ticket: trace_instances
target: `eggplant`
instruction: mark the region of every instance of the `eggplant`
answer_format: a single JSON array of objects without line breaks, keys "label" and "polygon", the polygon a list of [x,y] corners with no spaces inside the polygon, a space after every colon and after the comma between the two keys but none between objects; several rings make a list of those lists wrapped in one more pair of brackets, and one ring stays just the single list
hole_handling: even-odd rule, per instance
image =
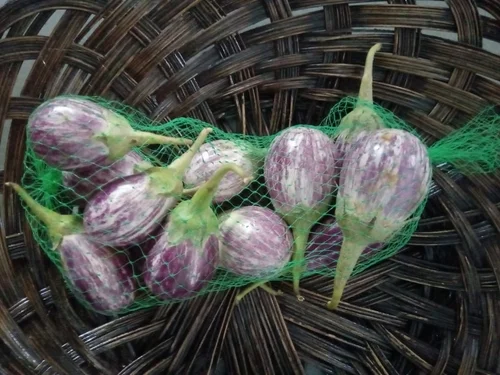
[{"label": "eggplant", "polygon": [[[238,165],[249,175],[256,175],[258,170],[261,166],[265,157],[266,150],[253,147],[249,142],[241,141],[217,140],[212,142],[203,144],[194,157],[184,176],[184,181],[186,188],[195,188],[200,186],[209,179],[214,172],[222,165],[230,163]],[[245,186],[239,176],[231,172],[227,174],[221,182],[217,191],[214,197],[214,203],[220,203],[230,199],[241,192]]]},{"label": "eggplant", "polygon": [[231,211],[222,215],[219,220],[220,240],[220,263],[223,268],[237,275],[250,276],[261,279],[267,279],[280,272],[290,260],[293,248],[293,237],[287,225],[278,214],[267,208],[255,206],[246,206]]},{"label": "eggplant", "polygon": [[274,208],[292,228],[295,244],[293,259],[295,266],[293,270],[293,281],[294,291],[299,299],[304,300],[300,295],[299,284],[304,264],[304,254],[311,228],[328,210],[332,200],[335,187],[336,154],[334,142],[319,130],[307,127],[298,126],[290,128],[280,133],[272,142],[264,164],[264,174],[266,186]]},{"label": "eggplant", "polygon": [[42,206],[38,203],[20,186],[14,183],[4,183],[13,188],[25,202],[35,216],[46,226],[53,250],[59,254],[64,274],[75,294],[89,303],[94,310],[104,313],[115,313],[131,305],[134,301],[136,288],[128,259],[126,255],[111,248],[95,244],[84,231],[81,218],[75,215],[61,215]]},{"label": "eggplant", "polygon": [[93,168],[88,168],[81,171],[70,172],[68,171],[63,171],[63,183],[66,188],[71,190],[73,194],[87,200],[105,184],[116,179],[132,175],[144,171],[153,167],[153,165],[144,159],[136,151],[131,151],[122,158],[108,166],[96,170]]},{"label": "eggplant", "polygon": [[219,233],[217,217],[211,208],[213,197],[223,177],[230,172],[238,174],[247,183],[253,178],[247,175],[243,169],[233,164],[225,164],[218,169],[207,182],[200,187],[191,199],[180,202],[170,213],[164,231],[147,255],[145,264],[144,281],[152,294],[163,300],[188,298],[196,294],[208,284],[215,274],[219,259]]},{"label": "eggplant", "polygon": [[188,151],[182,155],[167,167],[154,167],[142,172],[111,181],[92,196],[85,208],[83,218],[86,232],[91,236],[93,240],[106,245],[118,247],[126,247],[140,243],[147,239],[150,234],[159,227],[167,214],[177,203],[183,193],[182,177],[192,158],[212,130],[211,128],[204,128]]},{"label": "eggplant", "polygon": [[[313,229],[306,249],[305,256],[307,264],[307,271],[311,271],[320,270],[326,268],[335,268],[340,254],[340,250],[343,242],[343,234],[338,224],[333,217],[330,217]],[[368,245],[362,252],[362,256],[368,256],[381,249],[382,244],[378,243]]]},{"label": "eggplant", "polygon": [[40,106],[30,115],[27,126],[28,138],[35,154],[50,166],[67,171],[72,171],[90,168],[97,169],[109,165],[125,156],[134,147],[152,144],[191,145],[192,141],[185,139],[168,137],[152,133],[134,130],[128,120],[119,114],[89,100],[76,97],[57,97],[47,101]]},{"label": "eggplant", "polygon": [[414,135],[406,131],[397,129],[379,129],[366,134],[358,139],[348,150],[341,173],[335,212],[335,216],[344,235],[335,277],[333,297],[328,304],[329,309],[336,309],[339,303],[344,289],[361,253],[371,243],[385,243],[406,225],[407,221],[425,199],[429,191],[432,175],[432,170],[426,146]]}]

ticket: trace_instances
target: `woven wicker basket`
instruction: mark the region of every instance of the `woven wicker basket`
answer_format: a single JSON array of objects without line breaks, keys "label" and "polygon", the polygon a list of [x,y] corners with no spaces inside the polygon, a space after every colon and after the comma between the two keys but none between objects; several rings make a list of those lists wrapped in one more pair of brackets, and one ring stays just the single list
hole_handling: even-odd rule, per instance
[{"label": "woven wicker basket", "polygon": [[[363,3],[355,0],[14,0],[0,9],[0,121],[7,149],[2,180],[19,181],[22,176],[26,120],[31,111],[44,100],[62,93],[99,95],[123,101],[162,121],[181,116],[194,117],[236,132],[268,134],[297,123],[317,124],[340,97],[356,93],[366,52],[375,42],[383,42],[383,50],[375,57],[375,100],[395,112],[432,141],[442,137],[488,104],[500,104],[500,56],[483,48],[483,44],[500,42],[500,2],[496,0],[465,0],[429,1],[393,0]],[[86,311],[68,295],[61,277],[34,242],[18,199],[10,190],[4,190],[4,213],[0,239],[0,374],[224,374],[302,374],[314,367],[329,374],[500,374],[500,241],[500,180],[497,175],[457,181],[437,169],[434,180],[440,191],[430,201],[419,229],[403,252],[351,280],[338,313],[325,309],[333,280],[317,277],[302,282],[306,302],[298,303],[287,284],[279,285],[285,294],[276,298],[256,289],[235,308],[233,290],[183,303],[135,312],[115,320]],[[24,83],[19,74],[31,66]]]}]

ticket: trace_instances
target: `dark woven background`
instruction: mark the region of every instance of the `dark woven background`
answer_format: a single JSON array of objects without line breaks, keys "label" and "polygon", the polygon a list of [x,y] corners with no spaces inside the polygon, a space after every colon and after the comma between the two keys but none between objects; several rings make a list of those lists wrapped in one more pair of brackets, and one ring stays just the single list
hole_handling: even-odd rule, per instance
[{"label": "dark woven background", "polygon": [[[165,120],[179,116],[191,116],[237,132],[267,134],[296,123],[317,124],[339,98],[356,91],[368,47],[380,41],[384,47],[375,60],[375,98],[417,128],[431,143],[447,134],[488,104],[500,104],[500,56],[482,49],[483,38],[500,42],[500,0],[457,0],[425,2],[432,6],[419,6],[415,0],[362,1],[352,0],[109,0],[15,0],[0,10],[0,127],[11,121],[2,181],[19,181],[22,174],[26,119],[32,110],[44,100],[62,93],[93,94],[121,100],[146,112],[152,119]],[[314,278],[303,282],[305,302],[298,303],[287,285],[278,285],[286,294],[277,298],[256,290],[237,307],[232,306],[235,290],[184,303],[141,311],[114,320],[84,311],[67,293],[59,275],[33,241],[18,200],[9,189],[4,191],[4,220],[0,229],[0,374],[207,374],[219,366],[231,374],[304,374],[304,359],[329,374],[494,374],[500,372],[500,243],[500,180],[498,175],[456,181],[437,169],[434,178],[440,192],[430,200],[424,218],[408,249],[350,281],[338,313],[324,309],[332,287],[332,279]],[[13,92],[23,61],[33,65],[20,93]],[[48,37],[40,32],[58,10],[66,10]],[[451,32],[458,42],[433,36],[436,30]]]}]

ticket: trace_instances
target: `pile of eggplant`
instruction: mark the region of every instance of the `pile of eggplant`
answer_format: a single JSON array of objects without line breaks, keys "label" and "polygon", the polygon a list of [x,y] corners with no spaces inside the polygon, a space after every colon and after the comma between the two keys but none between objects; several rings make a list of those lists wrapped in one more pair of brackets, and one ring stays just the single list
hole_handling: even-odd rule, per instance
[{"label": "pile of eggplant", "polygon": [[[346,283],[360,257],[378,252],[389,239],[402,228],[427,195],[431,177],[431,168],[426,148],[416,136],[402,130],[385,128],[382,120],[368,106],[360,104],[342,120],[342,131],[334,140],[317,128],[309,126],[294,126],[280,132],[266,150],[258,149],[249,142],[222,140],[206,142],[212,128],[204,128],[194,140],[175,138],[135,130],[124,117],[87,99],[75,97],[58,97],[48,101],[34,111],[28,122],[28,138],[34,153],[48,165],[63,171],[63,182],[66,188],[86,202],[82,215],[62,215],[40,205],[19,185],[7,182],[21,197],[34,215],[44,224],[54,250],[58,252],[65,275],[73,290],[96,310],[111,313],[130,307],[143,291],[167,301],[192,297],[211,283],[217,283],[216,270],[223,269],[237,276],[260,281],[239,294],[239,299],[251,289],[292,271],[295,292],[300,299],[299,281],[304,272],[327,267],[337,267],[333,295],[328,307],[333,309],[337,307]],[[272,207],[245,204],[217,215],[212,208],[237,196],[258,176],[261,169]],[[165,147],[186,147],[186,151],[167,166],[156,166],[136,152],[140,147],[153,144]],[[375,53],[381,48],[378,43],[369,51],[359,97],[364,100],[372,101],[372,66]]]}]

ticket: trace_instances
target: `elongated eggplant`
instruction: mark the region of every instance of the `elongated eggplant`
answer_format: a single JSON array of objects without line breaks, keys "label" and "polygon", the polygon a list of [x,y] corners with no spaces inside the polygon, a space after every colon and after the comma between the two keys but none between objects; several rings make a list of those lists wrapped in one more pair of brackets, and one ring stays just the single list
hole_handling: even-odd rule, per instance
[{"label": "elongated eggplant", "polygon": [[[256,175],[258,168],[262,165],[265,156],[266,150],[256,148],[247,142],[241,141],[217,140],[212,142],[203,144],[194,157],[184,176],[184,182],[187,188],[195,188],[200,186],[210,178],[213,173],[222,165],[231,163],[240,166],[248,175]],[[214,197],[214,202],[220,203],[233,197],[241,192],[245,186],[238,175],[230,172],[222,180]]]},{"label": "elongated eggplant", "polygon": [[410,217],[427,196],[431,182],[432,170],[426,146],[415,136],[408,132],[396,129],[381,129],[368,133],[358,139],[347,151],[340,177],[340,182],[335,215],[344,236],[336,273],[333,296],[327,307],[331,309],[337,308],[346,284],[362,251],[371,243],[385,243],[397,232],[402,229]]},{"label": "elongated eggplant", "polygon": [[190,149],[167,167],[154,167],[142,172],[112,181],[104,186],[92,196],[85,209],[83,218],[86,232],[97,242],[111,246],[120,247],[130,246],[143,242],[154,230],[160,226],[168,212],[176,205],[183,191],[182,177],[192,158],[195,153],[203,143],[212,129],[207,127],[200,134]]},{"label": "elongated eggplant", "polygon": [[135,296],[135,285],[131,270],[126,255],[111,248],[99,245],[91,241],[88,235],[84,233],[83,224],[80,217],[73,215],[61,215],[42,206],[33,199],[22,187],[14,183],[6,183],[6,185],[12,187],[26,203],[36,217],[45,224],[50,237],[53,249],[59,253],[62,265],[70,285],[77,295],[87,301],[96,311],[108,313],[116,312],[129,306],[133,303]]},{"label": "elongated eggplant", "polygon": [[293,127],[282,132],[275,138],[271,145],[265,161],[264,174],[266,185],[274,208],[292,228],[295,244],[293,259],[295,266],[293,273],[293,280],[294,290],[298,298],[302,300],[299,288],[299,283],[303,268],[305,250],[311,228],[329,208],[335,187],[335,145],[325,134],[316,129],[304,127]]},{"label": "elongated eggplant", "polygon": [[170,213],[164,232],[158,239],[155,245],[147,255],[144,276],[144,282],[153,294],[162,299],[174,299],[191,297],[201,290],[214,277],[219,258],[219,230],[217,217],[211,208],[211,202],[221,180],[229,172],[233,172],[239,175],[247,184],[252,177],[247,175],[243,169],[233,164],[226,164],[219,168],[206,183],[201,186],[191,199],[179,203]]},{"label": "elongated eggplant", "polygon": [[120,159],[131,151],[133,147],[152,144],[190,145],[193,141],[185,139],[167,137],[152,133],[133,130],[130,124],[123,116],[86,99],[75,97],[56,97],[45,102],[34,111],[29,118],[27,126],[28,137],[35,153],[49,165],[63,170],[70,171],[92,168],[94,169],[106,166]]},{"label": "elongated eggplant", "polygon": [[87,168],[86,170],[71,172],[63,171],[63,184],[77,196],[84,198],[88,200],[91,196],[105,184],[118,178],[122,178],[128,176],[144,171],[153,167],[153,165],[144,159],[135,151],[131,151],[121,159],[107,166],[96,169],[92,168]]},{"label": "elongated eggplant", "polygon": [[278,273],[289,261],[292,253],[293,245],[293,238],[287,224],[274,212],[267,208],[255,206],[246,206],[231,211],[221,216],[219,225],[220,233],[220,241],[221,266],[236,274],[255,277],[261,279],[266,279]]}]

